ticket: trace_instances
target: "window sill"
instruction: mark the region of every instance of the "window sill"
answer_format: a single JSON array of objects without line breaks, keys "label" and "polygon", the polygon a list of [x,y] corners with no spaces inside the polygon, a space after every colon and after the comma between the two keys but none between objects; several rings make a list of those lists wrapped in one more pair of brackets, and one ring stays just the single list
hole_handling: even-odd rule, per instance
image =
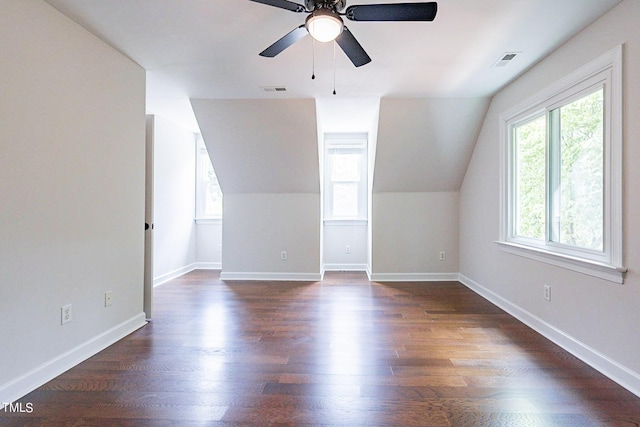
[{"label": "window sill", "polygon": [[196,218],[195,221],[197,225],[214,225],[223,223],[221,218]]},{"label": "window sill", "polygon": [[623,285],[627,268],[614,266],[589,260],[573,257],[540,249],[503,241],[496,241],[502,251],[516,255],[542,262],[570,270],[578,272]]},{"label": "window sill", "polygon": [[331,226],[366,226],[369,222],[365,219],[331,219],[329,220],[324,220],[324,225]]}]

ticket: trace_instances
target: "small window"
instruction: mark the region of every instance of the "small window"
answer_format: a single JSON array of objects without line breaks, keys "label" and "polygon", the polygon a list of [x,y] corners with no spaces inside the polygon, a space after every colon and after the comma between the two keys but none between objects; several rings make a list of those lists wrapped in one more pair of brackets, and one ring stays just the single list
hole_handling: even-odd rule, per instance
[{"label": "small window", "polygon": [[327,134],[325,138],[325,192],[324,203],[326,220],[367,220],[367,135],[335,135]]},{"label": "small window", "polygon": [[501,116],[504,155],[503,182],[503,216],[500,242],[506,245],[509,251],[621,283],[626,270],[622,266],[622,204],[621,49],[616,49],[573,74],[513,111]]},{"label": "small window", "polygon": [[198,137],[196,146],[197,154],[197,169],[196,174],[197,178],[196,187],[197,193],[196,197],[197,207],[197,220],[210,219],[222,219],[223,199],[222,192],[206,147],[201,137]]}]

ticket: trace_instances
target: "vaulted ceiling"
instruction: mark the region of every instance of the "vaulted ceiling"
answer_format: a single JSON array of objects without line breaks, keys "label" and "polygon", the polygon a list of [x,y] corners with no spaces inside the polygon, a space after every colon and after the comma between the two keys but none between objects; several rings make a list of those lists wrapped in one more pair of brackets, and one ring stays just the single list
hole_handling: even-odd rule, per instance
[{"label": "vaulted ceiling", "polygon": [[[147,110],[195,130],[202,129],[206,144],[212,149],[205,133],[213,134],[213,122],[229,115],[222,107],[239,109],[247,115],[225,125],[224,132],[230,138],[242,130],[246,153],[263,153],[260,141],[267,131],[272,133],[266,139],[275,143],[279,135],[291,135],[285,127],[301,118],[294,103],[282,104],[280,115],[269,113],[269,125],[248,136],[247,125],[264,119],[260,110],[245,103],[223,103],[203,100],[281,100],[318,99],[318,112],[336,110],[342,114],[324,114],[333,121],[321,126],[332,131],[352,130],[359,119],[368,127],[368,120],[344,107],[355,99],[381,99],[374,191],[446,191],[458,189],[491,96],[621,1],[617,0],[440,0],[434,22],[344,22],[373,60],[357,69],[339,49],[330,44],[313,43],[308,35],[274,58],[264,58],[257,54],[291,30],[304,23],[305,15],[246,0],[47,0],[45,1],[147,69]],[[304,153],[296,143],[308,137],[308,130],[297,126],[302,138],[291,136],[288,147],[277,145],[279,152],[297,154],[298,158],[317,159],[317,147],[304,145]],[[298,169],[304,187],[316,187],[318,173],[317,166]],[[225,162],[236,158],[240,151],[228,140],[217,150]],[[263,169],[262,178],[252,173],[245,177],[260,186],[269,183],[269,170]],[[347,5],[402,2],[398,0],[348,0]],[[518,54],[504,67],[493,66],[507,53]],[[315,121],[316,109],[305,104],[303,111]],[[263,91],[263,87],[284,87],[287,91]],[[292,182],[277,188],[273,192],[286,191]],[[275,181],[286,182],[287,174],[279,174]],[[287,167],[274,156],[274,167]],[[196,120],[193,106],[202,111]],[[301,123],[311,123],[306,116]],[[335,84],[337,95],[331,95]]]},{"label": "vaulted ceiling", "polygon": [[[315,56],[316,80],[311,80],[313,59],[311,39],[309,35],[273,59],[261,57],[257,54],[282,36],[304,22],[304,15],[246,0],[46,0],[53,6],[140,64],[148,73],[148,101],[150,109],[191,120],[181,108],[188,107],[188,98],[309,98],[332,97],[333,79],[333,45],[316,43]],[[433,22],[345,22],[372,59],[372,63],[356,69],[340,50],[336,56],[336,85],[338,97],[488,97],[614,6],[620,0],[440,0],[438,4],[438,14]],[[491,68],[504,52],[521,53],[506,67]],[[394,0],[349,0],[347,5],[398,2]],[[261,92],[263,86],[285,86],[287,93]]]}]

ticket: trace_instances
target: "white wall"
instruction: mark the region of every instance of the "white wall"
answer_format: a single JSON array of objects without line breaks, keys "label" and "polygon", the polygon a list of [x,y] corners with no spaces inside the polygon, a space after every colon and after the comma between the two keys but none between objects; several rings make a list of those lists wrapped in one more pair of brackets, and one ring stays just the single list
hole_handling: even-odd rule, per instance
[{"label": "white wall", "polygon": [[[460,269],[464,282],[493,300],[575,353],[588,362],[640,395],[640,337],[638,333],[640,290],[640,206],[640,169],[634,165],[640,160],[640,83],[636,77],[640,74],[640,1],[626,0],[494,97],[486,118],[461,190],[460,219],[461,262]],[[624,285],[617,284],[502,252],[495,243],[499,235],[499,156],[498,116],[557,80],[624,42],[624,189],[625,263],[629,271]],[[552,286],[552,298],[549,303],[542,298],[544,284]]]},{"label": "white wall", "polygon": [[160,283],[192,269],[196,259],[195,191],[195,169],[196,165],[195,136],[193,132],[159,116],[153,116],[154,142],[154,283]]},{"label": "white wall", "polygon": [[[372,242],[372,265],[371,276],[372,280],[456,280],[459,260],[458,251],[458,192],[420,193],[373,193]],[[441,251],[445,251],[445,260],[441,261],[439,256]]]},{"label": "white wall", "polygon": [[[456,280],[459,266],[458,246],[458,192],[489,102],[487,98],[427,99],[397,99],[383,98],[380,103],[379,122],[373,183],[371,237],[371,278],[375,280]],[[441,251],[445,251],[445,260],[441,261],[439,257]]]},{"label": "white wall", "polygon": [[[222,270],[221,279],[271,279],[294,280],[320,280],[320,201],[317,193],[303,194],[235,194],[225,194],[224,207]],[[286,251],[288,256],[286,261],[281,260],[281,251]]]},{"label": "white wall", "polygon": [[[349,271],[368,271],[368,222],[364,221],[353,224],[348,221],[344,222],[336,221],[326,221],[323,226],[323,270],[334,271],[344,270]],[[349,252],[345,249],[349,246]]]},{"label": "white wall", "polygon": [[[0,152],[0,321],[3,331],[0,354],[0,402],[12,401],[144,324],[143,299],[145,120],[145,73],[143,69],[41,1],[3,0],[0,4]],[[61,305],[72,304],[73,321],[61,326]],[[109,289],[113,295],[113,306],[104,307],[104,295]]]},{"label": "white wall", "polygon": [[196,225],[196,263],[195,267],[201,269],[221,269],[222,265],[222,220],[211,220]]}]

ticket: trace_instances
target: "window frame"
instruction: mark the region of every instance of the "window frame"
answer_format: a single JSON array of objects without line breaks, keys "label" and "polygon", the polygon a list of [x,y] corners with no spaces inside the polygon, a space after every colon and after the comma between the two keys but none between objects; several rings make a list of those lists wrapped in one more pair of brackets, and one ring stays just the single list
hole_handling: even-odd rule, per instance
[{"label": "window frame", "polygon": [[[335,223],[340,222],[366,222],[368,217],[368,134],[364,133],[351,133],[347,134],[337,133],[325,133],[324,138],[324,198],[323,202],[324,208],[324,220]],[[353,152],[360,151],[360,178],[357,182],[358,186],[358,214],[355,216],[337,216],[333,214],[333,182],[331,179],[331,155],[333,150],[343,150]]]},{"label": "window frame", "polygon": [[[623,266],[622,179],[623,160],[622,155],[622,46],[618,46],[610,51],[503,114],[499,116],[501,169],[500,186],[500,236],[497,242],[504,251],[618,283],[623,283],[626,270]],[[604,102],[603,191],[603,252],[568,245],[550,240],[551,224],[550,158],[549,135],[549,120],[550,112],[596,91],[603,87]],[[544,114],[546,124],[545,155],[545,240],[541,240],[515,235],[516,153],[512,129]]]}]

